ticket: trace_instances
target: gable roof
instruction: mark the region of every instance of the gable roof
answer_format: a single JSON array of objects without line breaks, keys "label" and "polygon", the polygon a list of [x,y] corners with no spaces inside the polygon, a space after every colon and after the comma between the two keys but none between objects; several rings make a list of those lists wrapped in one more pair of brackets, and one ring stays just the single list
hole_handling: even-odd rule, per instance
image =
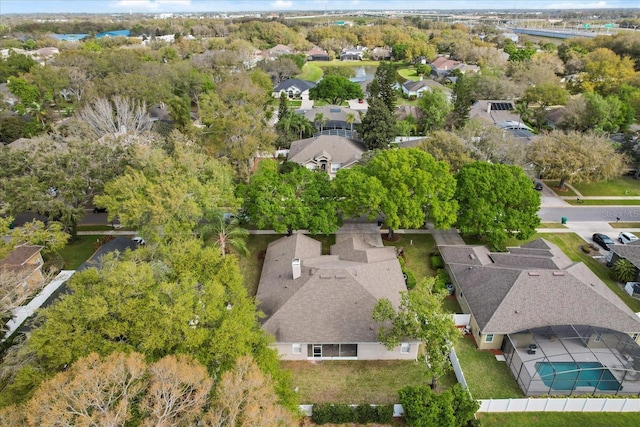
[{"label": "gable roof", "polygon": [[290,78],[292,79],[287,79],[281,82],[274,88],[274,92],[278,92],[283,90],[286,91],[292,87],[297,87],[301,92],[317,86],[314,82],[294,78]]},{"label": "gable roof", "polygon": [[343,167],[356,163],[363,155],[367,148],[360,142],[340,136],[334,135],[320,135],[292,142],[287,160],[302,164],[319,157],[317,156],[323,155],[335,163],[341,163]]},{"label": "gable roof", "polygon": [[325,50],[315,45],[310,49],[306,53],[307,56],[328,56],[328,52]]},{"label": "gable roof", "polygon": [[627,244],[618,244],[610,245],[611,251],[620,257],[626,259],[639,269],[640,269],[640,246],[639,242],[631,242]]},{"label": "gable roof", "polygon": [[431,67],[437,70],[453,70],[456,66],[461,64],[461,62],[452,59],[444,56],[440,56],[430,63]]},{"label": "gable roof", "polygon": [[424,80],[415,81],[409,80],[405,81],[402,85],[407,91],[418,91],[422,89],[429,89],[433,90],[437,88],[442,90],[443,92],[448,94],[452,93],[452,90],[441,84],[431,79],[422,79]]},{"label": "gable roof", "polygon": [[0,269],[9,270],[19,270],[24,268],[28,268],[27,262],[35,255],[39,253],[44,248],[42,246],[22,244],[14,248],[4,259],[0,260]]},{"label": "gable roof", "polygon": [[[350,237],[331,247],[331,255],[321,255],[321,243],[300,233],[276,240],[268,246],[257,294],[260,309],[267,315],[263,322],[264,329],[275,335],[277,342],[357,343],[362,342],[378,342],[378,325],[371,319],[373,308],[379,299],[388,298],[395,307],[400,304],[400,291],[405,291],[406,287],[394,248],[373,246],[356,237]],[[293,258],[301,259],[301,276],[293,280],[292,263]]]},{"label": "gable roof", "polygon": [[602,327],[628,333],[640,331],[640,319],[583,263],[573,262],[556,246],[542,239],[537,239],[518,248],[510,248],[508,253],[493,253],[479,247],[457,246],[440,246],[440,250],[482,333],[507,334],[543,326],[575,324]]}]

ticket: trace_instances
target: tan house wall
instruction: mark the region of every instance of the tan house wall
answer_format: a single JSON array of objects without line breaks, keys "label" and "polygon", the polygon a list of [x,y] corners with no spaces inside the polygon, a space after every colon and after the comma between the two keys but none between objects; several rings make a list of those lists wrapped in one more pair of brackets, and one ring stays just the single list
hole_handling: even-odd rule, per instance
[{"label": "tan house wall", "polygon": [[[381,343],[358,343],[358,355],[357,360],[416,360],[418,354],[419,342],[410,342],[410,348],[408,353],[401,353],[401,345],[390,351],[385,348]],[[275,347],[282,360],[307,360],[311,357],[308,354],[308,343],[301,343],[301,354],[293,354],[293,343],[276,343]]]}]

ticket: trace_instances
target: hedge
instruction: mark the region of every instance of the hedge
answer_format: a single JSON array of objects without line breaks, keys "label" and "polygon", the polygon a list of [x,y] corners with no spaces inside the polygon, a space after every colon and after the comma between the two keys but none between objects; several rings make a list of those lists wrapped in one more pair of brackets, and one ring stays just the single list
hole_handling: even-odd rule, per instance
[{"label": "hedge", "polygon": [[393,405],[382,405],[374,406],[367,404],[356,405],[338,404],[314,404],[312,410],[312,418],[314,423],[319,424],[333,423],[337,424],[350,423],[355,423],[364,424],[371,423],[390,424],[393,419]]}]

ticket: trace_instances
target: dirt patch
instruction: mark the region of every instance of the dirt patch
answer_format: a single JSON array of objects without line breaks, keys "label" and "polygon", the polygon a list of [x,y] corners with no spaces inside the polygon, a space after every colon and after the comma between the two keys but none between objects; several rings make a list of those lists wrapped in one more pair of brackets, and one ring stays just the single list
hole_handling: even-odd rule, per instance
[{"label": "dirt patch", "polygon": [[387,235],[386,233],[381,235],[383,241],[394,242],[398,241],[400,238],[401,237],[396,234],[393,234],[395,235],[391,238],[388,237],[388,233]]}]

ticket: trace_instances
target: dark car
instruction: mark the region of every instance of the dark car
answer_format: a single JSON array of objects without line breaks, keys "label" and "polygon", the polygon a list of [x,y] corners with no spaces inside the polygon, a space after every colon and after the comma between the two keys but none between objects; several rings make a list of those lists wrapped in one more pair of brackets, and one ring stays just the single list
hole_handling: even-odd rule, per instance
[{"label": "dark car", "polygon": [[537,181],[534,186],[535,190],[542,191],[543,189],[543,185],[541,181]]},{"label": "dark car", "polygon": [[103,207],[94,207],[93,212],[94,213],[103,213],[107,212],[107,208]]},{"label": "dark car", "polygon": [[613,245],[614,243],[613,239],[612,239],[608,236],[604,234],[599,233],[595,233],[592,237],[593,241],[599,245],[604,249],[606,250],[610,250],[610,245]]}]

